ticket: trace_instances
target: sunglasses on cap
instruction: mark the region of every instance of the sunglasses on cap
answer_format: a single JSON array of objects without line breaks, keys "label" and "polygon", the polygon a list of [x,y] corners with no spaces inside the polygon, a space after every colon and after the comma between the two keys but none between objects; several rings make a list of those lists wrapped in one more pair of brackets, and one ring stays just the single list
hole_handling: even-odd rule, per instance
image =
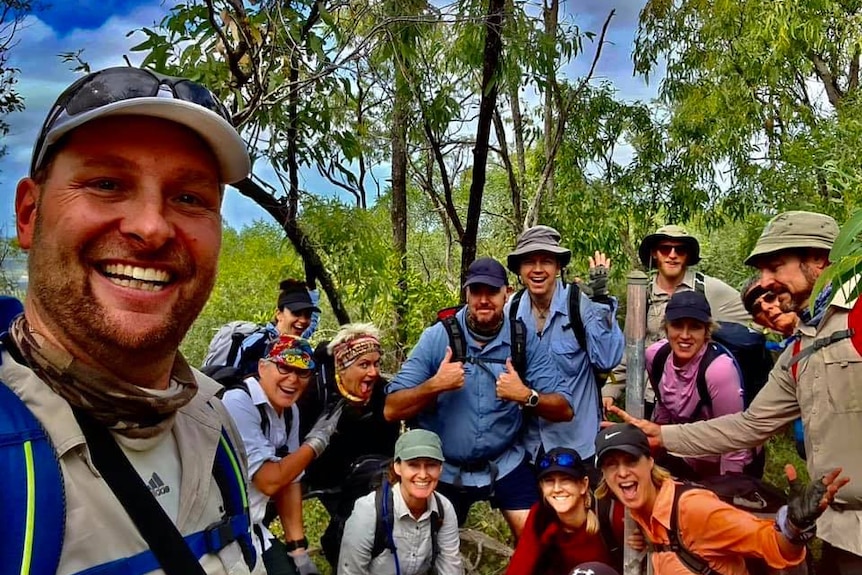
[{"label": "sunglasses on cap", "polygon": [[555,465],[561,467],[573,469],[577,469],[582,466],[582,462],[572,454],[566,453],[560,453],[562,454],[545,455],[538,461],[538,467],[541,471],[547,469]]},{"label": "sunglasses on cap", "polygon": [[94,73],[78,80],[63,92],[48,115],[37,140],[30,173],[34,173],[42,166],[49,144],[45,140],[64,115],[70,118],[117,102],[138,98],[156,97],[163,91],[168,92],[175,99],[198,105],[211,111],[230,122],[230,115],[227,110],[207,87],[184,78],[174,78],[143,69],[130,67],[126,68],[112,68]]},{"label": "sunglasses on cap", "polygon": [[268,360],[275,365],[279,373],[283,375],[287,375],[294,374],[299,379],[305,381],[311,379],[314,370],[298,368],[274,361]]},{"label": "sunglasses on cap", "polygon": [[656,249],[661,255],[666,257],[670,255],[672,251],[675,251],[677,255],[682,256],[686,256],[689,252],[688,247],[684,245],[661,244],[656,247]]}]

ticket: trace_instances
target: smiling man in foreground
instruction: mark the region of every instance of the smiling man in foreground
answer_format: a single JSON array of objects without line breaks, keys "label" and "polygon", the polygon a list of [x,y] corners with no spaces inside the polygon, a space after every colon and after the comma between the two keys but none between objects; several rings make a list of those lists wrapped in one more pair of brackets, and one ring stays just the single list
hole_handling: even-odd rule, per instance
[{"label": "smiling man in foreground", "polygon": [[[75,573],[99,567],[110,573],[247,574],[258,566],[249,536],[242,444],[225,409],[214,396],[219,386],[188,366],[177,347],[205,303],[214,284],[221,239],[221,205],[225,185],[245,178],[251,168],[245,144],[230,122],[227,112],[205,86],[135,68],[110,68],[80,78],[61,95],[47,117],[34,149],[30,175],[17,184],[16,207],[18,241],[29,253],[29,284],[24,314],[16,319],[2,343],[0,405],[5,413],[19,405],[43,426],[60,470],[59,485],[40,484],[38,460],[36,495],[59,488],[63,494],[61,509],[36,507],[35,537],[49,514],[61,513],[59,548],[40,544],[38,554],[23,548],[24,573],[29,559],[47,562],[31,568],[38,573]],[[3,475],[1,492],[16,491],[15,478]],[[4,539],[20,527],[6,523]]]}]

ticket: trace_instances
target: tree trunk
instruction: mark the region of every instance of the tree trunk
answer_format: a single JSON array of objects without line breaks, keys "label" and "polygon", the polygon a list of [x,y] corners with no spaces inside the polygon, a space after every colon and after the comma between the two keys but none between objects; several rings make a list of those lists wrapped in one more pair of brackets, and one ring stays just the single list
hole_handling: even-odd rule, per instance
[{"label": "tree trunk", "polygon": [[405,347],[407,343],[407,335],[404,320],[407,314],[407,179],[407,132],[409,87],[404,68],[406,64],[396,56],[395,75],[395,96],[393,109],[391,133],[391,220],[396,261],[397,288],[394,299],[394,310],[393,325],[396,336],[395,349],[396,362],[399,366],[405,359]]},{"label": "tree trunk", "polygon": [[502,52],[501,30],[505,5],[505,0],[490,0],[485,26],[486,30],[483,65],[482,90],[478,119],[472,178],[470,189],[466,224],[462,244],[461,273],[461,284],[463,285],[468,267],[474,260],[476,256],[478,228],[481,212],[483,193],[486,180],[487,162],[491,127],[498,90],[498,73]]},{"label": "tree trunk", "polygon": [[[554,131],[555,125],[555,92],[557,88],[555,62],[551,61],[547,73],[547,85],[544,96],[544,147],[546,164],[552,164],[555,159],[554,141],[555,135]],[[545,27],[544,34],[549,38],[556,38],[558,26],[559,0],[551,0],[550,4],[543,7],[543,16]],[[554,171],[551,170],[546,186],[546,198],[552,198],[555,190],[555,182]]]}]

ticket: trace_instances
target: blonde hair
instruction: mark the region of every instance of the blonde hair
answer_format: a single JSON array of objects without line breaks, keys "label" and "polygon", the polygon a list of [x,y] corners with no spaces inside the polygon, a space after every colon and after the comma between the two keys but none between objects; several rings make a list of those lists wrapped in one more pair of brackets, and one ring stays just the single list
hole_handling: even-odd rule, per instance
[{"label": "blonde hair", "polygon": [[[656,488],[660,488],[664,482],[672,479],[671,472],[656,464],[654,464],[651,470],[651,481]],[[612,496],[611,492],[604,477],[603,477],[595,492],[595,496],[599,499]]]},{"label": "blonde hair", "polygon": [[331,356],[336,347],[344,343],[360,337],[372,337],[379,341],[381,337],[381,332],[373,323],[351,323],[343,325],[327,345],[327,351]]},{"label": "blonde hair", "polygon": [[592,494],[589,488],[585,494],[585,507],[587,507],[585,529],[588,534],[593,535],[599,532],[600,526],[598,517],[592,507]]}]

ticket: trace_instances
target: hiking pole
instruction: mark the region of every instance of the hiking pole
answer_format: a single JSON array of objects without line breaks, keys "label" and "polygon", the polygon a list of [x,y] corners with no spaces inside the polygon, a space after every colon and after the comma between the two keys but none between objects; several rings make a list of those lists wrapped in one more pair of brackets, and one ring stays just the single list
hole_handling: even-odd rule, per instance
[{"label": "hiking pole", "polygon": [[[642,418],[644,413],[644,389],[646,368],[644,350],[645,352],[648,277],[643,271],[635,270],[627,275],[627,306],[625,319],[626,385],[625,407],[627,412],[636,418]],[[624,552],[623,575],[640,575],[642,554],[625,544]],[[626,541],[637,528],[628,508],[625,514],[625,535]]]}]

